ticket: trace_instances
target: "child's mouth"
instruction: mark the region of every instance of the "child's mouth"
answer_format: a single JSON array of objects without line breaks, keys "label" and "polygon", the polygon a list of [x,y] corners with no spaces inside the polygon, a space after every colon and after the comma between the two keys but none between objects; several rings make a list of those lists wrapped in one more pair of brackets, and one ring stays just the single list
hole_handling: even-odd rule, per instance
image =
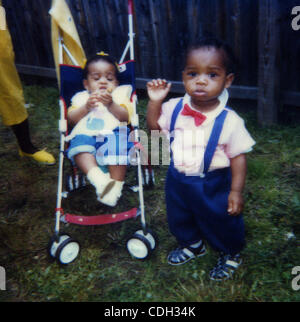
[{"label": "child's mouth", "polygon": [[201,96],[199,97],[207,95],[206,91],[202,90],[195,90],[194,93],[195,96]]},{"label": "child's mouth", "polygon": [[99,88],[99,92],[105,93],[103,92],[111,93],[112,91],[113,90],[109,87],[107,87],[103,86]]}]

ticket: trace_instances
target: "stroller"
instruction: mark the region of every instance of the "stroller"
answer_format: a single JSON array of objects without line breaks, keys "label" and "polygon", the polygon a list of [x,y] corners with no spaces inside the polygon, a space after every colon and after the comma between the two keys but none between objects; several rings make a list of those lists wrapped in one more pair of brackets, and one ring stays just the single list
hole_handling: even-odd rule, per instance
[{"label": "stroller", "polygon": [[[120,84],[131,84],[133,89],[132,98],[134,105],[134,111],[131,120],[131,127],[134,132],[134,140],[136,157],[138,186],[135,190],[139,192],[139,207],[133,208],[127,211],[121,213],[105,214],[90,216],[76,215],[68,213],[64,213],[62,206],[62,198],[67,198],[70,192],[86,185],[84,176],[78,172],[76,166],[71,165],[72,175],[65,180],[63,172],[66,147],[66,137],[68,133],[66,117],[67,109],[74,94],[83,89],[82,80],[82,69],[76,59],[72,54],[63,38],[64,33],[68,36],[66,29],[62,30],[58,27],[57,30],[58,53],[59,59],[58,75],[60,86],[60,96],[59,100],[60,110],[59,130],[60,134],[60,147],[57,198],[55,213],[55,231],[49,242],[48,251],[50,257],[65,265],[74,261],[80,253],[80,244],[66,233],[60,231],[61,222],[82,225],[101,225],[119,222],[140,216],[141,222],[141,228],[132,235],[127,241],[127,249],[131,256],[137,259],[144,259],[156,248],[156,242],[153,234],[146,224],[143,190],[143,184],[154,184],[154,179],[153,172],[150,166],[143,171],[141,164],[141,146],[139,140],[139,119],[136,110],[135,79],[134,70],[134,51],[133,42],[134,38],[133,27],[133,0],[128,0],[129,39],[119,62],[120,78]],[[72,17],[68,8],[64,0],[53,0],[51,9],[49,13],[55,19],[56,12],[61,17],[72,22]],[[76,29],[74,24],[72,33],[76,35],[71,41],[77,38],[77,55],[78,53],[78,47],[81,51],[81,57],[85,57]],[[72,64],[67,64],[63,61],[65,55]],[[130,52],[130,60],[124,61],[129,50]],[[63,182],[66,181],[66,191],[63,191]],[[66,11],[62,16],[62,10]]]}]

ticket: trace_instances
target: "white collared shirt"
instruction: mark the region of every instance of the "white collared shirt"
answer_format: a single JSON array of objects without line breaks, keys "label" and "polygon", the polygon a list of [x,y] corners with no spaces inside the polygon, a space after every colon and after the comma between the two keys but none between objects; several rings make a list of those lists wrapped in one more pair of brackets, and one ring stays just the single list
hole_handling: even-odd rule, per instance
[{"label": "white collared shirt", "polygon": [[[251,151],[252,147],[255,143],[245,127],[244,120],[233,111],[225,107],[228,99],[228,91],[225,89],[219,97],[219,105],[213,110],[202,114],[206,115],[206,119],[201,125],[197,127],[192,116],[186,116],[179,113],[177,118],[173,135],[174,140],[171,146],[173,154],[174,165],[177,170],[186,174],[190,174],[202,172],[203,166],[204,153],[216,118],[225,108],[228,111],[220,138],[209,169],[210,171],[230,166],[230,159],[240,154]],[[163,104],[161,114],[158,123],[164,133],[169,134],[171,119],[174,109],[181,98],[170,99],[170,100]],[[186,103],[193,109],[190,103],[191,98],[187,93],[183,98],[183,107]]]}]

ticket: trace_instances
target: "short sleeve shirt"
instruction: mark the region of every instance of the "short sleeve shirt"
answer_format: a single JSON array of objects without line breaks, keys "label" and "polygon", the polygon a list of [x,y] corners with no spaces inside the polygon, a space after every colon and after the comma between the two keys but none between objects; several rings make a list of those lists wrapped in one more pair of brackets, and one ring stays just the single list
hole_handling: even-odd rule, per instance
[{"label": "short sleeve shirt", "polygon": [[[171,99],[163,104],[161,114],[158,123],[163,131],[168,135],[173,135],[174,139],[171,146],[175,168],[179,171],[188,174],[197,173],[203,171],[203,162],[205,150],[216,118],[225,108],[228,111],[219,140],[219,141],[209,168],[210,171],[230,166],[230,159],[241,154],[251,151],[255,142],[247,130],[243,119],[234,111],[226,107],[228,99],[228,93],[226,88],[219,97],[219,105],[213,110],[207,113],[203,113],[206,117],[205,121],[199,126],[195,126],[194,117],[183,115],[179,112],[175,125],[174,133],[169,134],[171,120],[174,109],[181,98]],[[187,103],[192,109],[190,101],[191,99],[187,93],[183,98],[183,106]]]}]

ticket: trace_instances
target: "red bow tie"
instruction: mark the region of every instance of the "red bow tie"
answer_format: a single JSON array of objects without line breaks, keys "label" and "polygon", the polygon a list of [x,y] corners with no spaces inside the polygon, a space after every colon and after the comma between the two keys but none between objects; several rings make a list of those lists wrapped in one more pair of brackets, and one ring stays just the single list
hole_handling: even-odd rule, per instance
[{"label": "red bow tie", "polygon": [[181,114],[186,116],[190,116],[194,117],[194,121],[196,126],[200,126],[206,119],[206,116],[204,115],[200,112],[195,111],[191,109],[188,105],[189,104],[185,104],[183,109],[181,113]]}]

